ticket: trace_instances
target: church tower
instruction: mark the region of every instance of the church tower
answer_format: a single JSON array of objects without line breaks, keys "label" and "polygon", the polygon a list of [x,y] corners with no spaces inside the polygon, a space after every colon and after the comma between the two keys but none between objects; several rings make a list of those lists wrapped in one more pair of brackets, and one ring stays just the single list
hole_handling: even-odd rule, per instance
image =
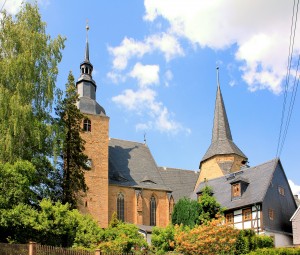
[{"label": "church tower", "polygon": [[78,201],[78,208],[83,213],[90,214],[98,222],[101,227],[108,227],[108,153],[109,131],[109,119],[106,115],[104,108],[99,105],[96,100],[96,91],[97,87],[95,82],[92,77],[93,66],[90,61],[89,57],[88,26],[86,26],[87,33],[86,37],[85,60],[80,64],[80,76],[76,84],[78,95],[79,93],[79,101],[77,105],[80,110],[85,116],[83,123],[83,130],[82,137],[85,141],[85,153],[89,159],[87,163],[90,165],[90,170],[85,171],[85,180],[89,190],[82,196],[80,201]]},{"label": "church tower", "polygon": [[199,166],[200,170],[200,174],[196,186],[197,187],[199,183],[205,180],[216,178],[234,172],[239,171],[242,165],[246,164],[247,160],[248,160],[244,153],[237,147],[233,141],[222,95],[219,82],[219,68],[217,68],[217,89],[215,105],[214,118],[211,144],[201,161]]}]

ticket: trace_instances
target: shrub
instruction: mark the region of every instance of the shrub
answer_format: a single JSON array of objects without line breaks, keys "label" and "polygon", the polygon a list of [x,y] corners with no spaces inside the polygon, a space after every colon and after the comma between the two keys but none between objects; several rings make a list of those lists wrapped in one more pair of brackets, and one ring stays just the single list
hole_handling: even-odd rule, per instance
[{"label": "shrub", "polygon": [[116,214],[114,214],[108,228],[103,231],[100,240],[100,244],[98,247],[102,252],[109,253],[126,253],[136,250],[134,249],[140,250],[148,247],[147,243],[142,235],[138,232],[138,228],[134,224],[130,224],[122,222],[117,219]]},{"label": "shrub", "polygon": [[258,249],[247,254],[250,255],[300,255],[300,248],[261,248],[263,249]]},{"label": "shrub", "polygon": [[174,236],[175,230],[173,225],[170,225],[165,228],[161,228],[157,227],[153,228],[152,237],[151,239],[152,249],[155,254],[163,254],[169,251],[174,251],[175,247]]},{"label": "shrub", "polygon": [[235,244],[238,237],[239,231],[229,226],[222,224],[222,219],[214,219],[211,221],[204,225],[198,226],[190,230],[186,231],[178,231],[178,233],[175,233],[176,251],[189,255],[204,254],[202,255],[221,254],[234,254],[235,250]]}]

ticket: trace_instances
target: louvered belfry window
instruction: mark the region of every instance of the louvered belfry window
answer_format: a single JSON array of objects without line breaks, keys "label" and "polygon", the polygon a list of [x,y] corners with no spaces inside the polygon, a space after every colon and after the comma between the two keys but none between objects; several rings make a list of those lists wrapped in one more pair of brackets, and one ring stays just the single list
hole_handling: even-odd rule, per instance
[{"label": "louvered belfry window", "polygon": [[125,221],[124,212],[124,195],[121,193],[118,194],[117,203],[117,218],[122,221],[124,222]]},{"label": "louvered belfry window", "polygon": [[156,200],[154,196],[152,196],[150,200],[150,226],[156,226]]}]

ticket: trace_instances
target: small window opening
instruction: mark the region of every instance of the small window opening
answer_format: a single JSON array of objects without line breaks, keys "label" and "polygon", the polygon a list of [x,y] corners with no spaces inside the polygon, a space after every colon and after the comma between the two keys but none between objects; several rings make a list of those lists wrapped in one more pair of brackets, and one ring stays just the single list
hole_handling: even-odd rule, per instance
[{"label": "small window opening", "polygon": [[83,128],[83,130],[87,132],[91,132],[91,121],[88,119],[84,119]]},{"label": "small window opening", "polygon": [[240,183],[235,183],[237,184],[233,184],[232,187],[232,197],[240,197],[241,195],[241,189],[240,185],[241,187]]}]

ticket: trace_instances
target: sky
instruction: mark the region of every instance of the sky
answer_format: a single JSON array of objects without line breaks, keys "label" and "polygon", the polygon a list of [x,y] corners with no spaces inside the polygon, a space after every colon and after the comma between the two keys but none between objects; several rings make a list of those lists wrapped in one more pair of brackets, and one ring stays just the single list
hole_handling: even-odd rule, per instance
[{"label": "sky", "polygon": [[[300,194],[299,164],[296,159],[300,158],[299,144],[300,140],[300,104],[299,96],[295,97],[285,142],[280,154],[277,154],[277,146],[283,140],[279,138],[281,126],[283,135],[288,113],[281,116],[285,97],[286,101],[285,111],[289,109],[289,103],[297,87],[297,73],[296,69],[300,48],[300,30],[292,25],[292,20],[296,21],[296,6],[292,0],[241,1],[237,0],[115,0],[105,1],[87,0],[83,1],[39,0],[38,3],[43,21],[47,22],[47,32],[53,39],[59,34],[66,37],[65,47],[56,85],[63,90],[70,70],[77,79],[80,74],[79,65],[84,59],[87,21],[89,28],[88,37],[90,49],[90,60],[94,67],[93,78],[97,84],[97,100],[110,118],[110,137],[143,143],[145,139],[157,164],[161,166],[192,170],[198,170],[200,162],[211,142],[214,108],[217,85],[215,68],[219,66],[220,84],[234,142],[248,158],[250,167],[270,160],[279,155],[284,169],[294,194]],[[20,7],[22,0],[0,0],[0,6],[14,15]],[[294,44],[290,72],[287,71],[290,48],[290,38],[294,38]],[[290,36],[295,30],[295,37]]]}]

